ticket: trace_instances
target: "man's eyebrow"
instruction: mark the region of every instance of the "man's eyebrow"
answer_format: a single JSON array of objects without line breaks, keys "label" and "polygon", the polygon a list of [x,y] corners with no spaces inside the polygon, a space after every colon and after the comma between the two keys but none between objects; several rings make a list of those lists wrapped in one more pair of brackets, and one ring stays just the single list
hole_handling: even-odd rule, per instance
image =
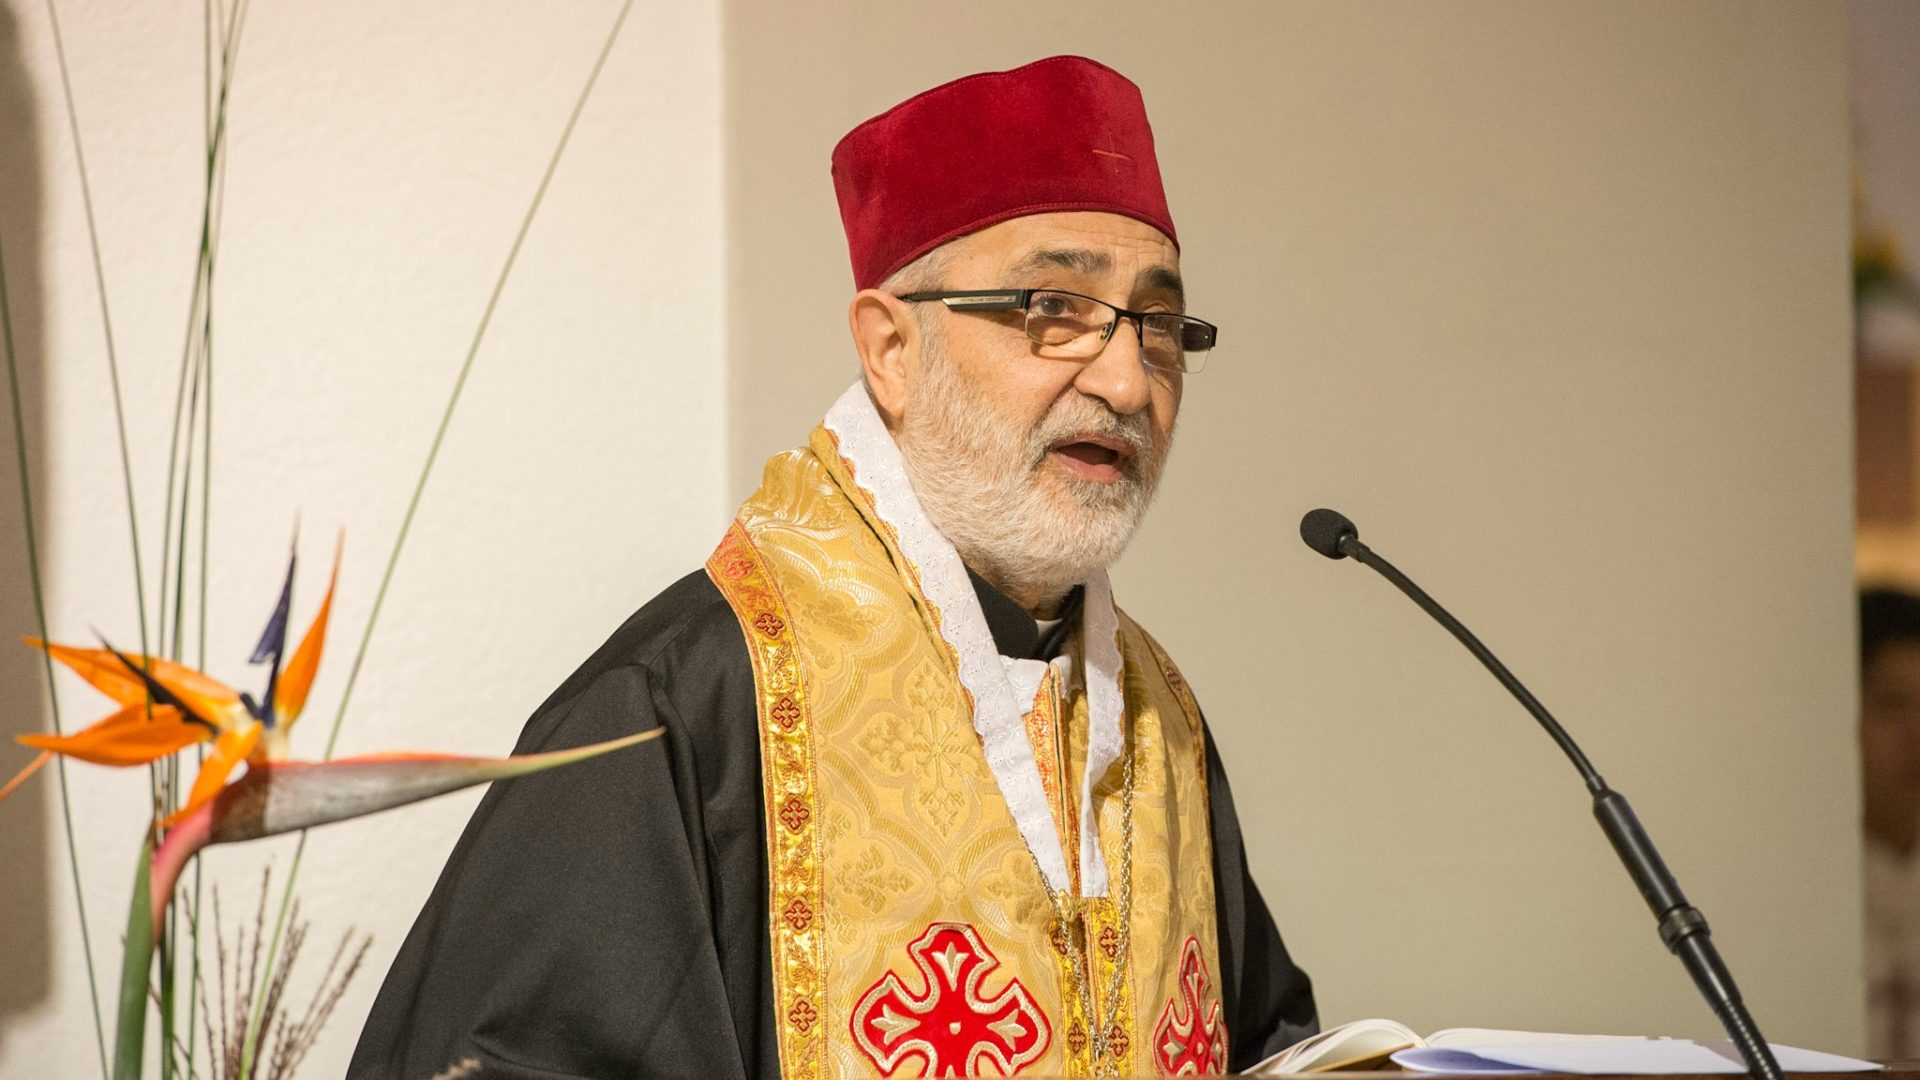
[{"label": "man's eyebrow", "polygon": [[1148,289],[1170,292],[1183,307],[1185,302],[1184,283],[1178,272],[1167,266],[1156,265],[1142,272],[1136,280],[1136,291]]},{"label": "man's eyebrow", "polygon": [[[1112,259],[1106,253],[1088,249],[1072,248],[1041,248],[1030,253],[1013,265],[1008,274],[1016,278],[1050,269],[1064,269],[1083,275],[1091,275],[1107,271],[1112,267]],[[1152,290],[1170,293],[1183,305],[1185,300],[1183,280],[1177,271],[1168,266],[1156,265],[1141,272],[1136,279],[1135,291]]]},{"label": "man's eyebrow", "polygon": [[1112,259],[1104,253],[1086,249],[1068,248],[1043,248],[1035,250],[1013,265],[1009,273],[1015,275],[1032,273],[1047,269],[1062,268],[1084,275],[1088,275],[1105,271],[1112,267]]}]

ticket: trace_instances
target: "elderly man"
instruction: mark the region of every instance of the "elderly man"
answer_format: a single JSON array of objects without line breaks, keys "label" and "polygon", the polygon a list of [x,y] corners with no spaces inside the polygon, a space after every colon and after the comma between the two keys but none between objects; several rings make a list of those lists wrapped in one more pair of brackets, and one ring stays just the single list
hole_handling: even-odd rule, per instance
[{"label": "elderly man", "polygon": [[1135,530],[1166,461],[1184,381],[1215,343],[1215,327],[1186,315],[1178,251],[1138,88],[1108,68],[1074,56],[941,85],[854,129],[833,152],[834,174],[858,288],[848,316],[862,375],[800,449],[776,457],[707,565],[645,606],[536,713],[520,741],[522,751],[575,745],[664,724],[667,737],[645,748],[499,787],[482,803],[380,993],[352,1066],[355,1076],[604,1076],[1139,1075],[1219,1072],[1244,1066],[1315,1029],[1309,981],[1290,961],[1247,868],[1230,792],[1193,697],[1165,652],[1114,605],[1106,573]]}]

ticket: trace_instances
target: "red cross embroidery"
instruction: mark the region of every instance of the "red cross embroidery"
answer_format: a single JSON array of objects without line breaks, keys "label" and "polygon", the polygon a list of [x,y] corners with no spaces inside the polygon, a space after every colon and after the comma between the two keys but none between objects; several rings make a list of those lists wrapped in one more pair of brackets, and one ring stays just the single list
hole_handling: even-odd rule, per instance
[{"label": "red cross embroidery", "polygon": [[812,923],[813,913],[809,905],[801,897],[794,897],[783,910],[784,919],[794,932],[803,932]]},{"label": "red cross embroidery", "polygon": [[1205,996],[1210,980],[1196,937],[1188,936],[1180,961],[1177,993],[1169,999],[1155,1028],[1153,1040],[1157,1065],[1164,1075],[1211,1075],[1225,1072],[1227,1067],[1227,1030],[1220,1017],[1221,1005],[1218,997],[1205,1004]]},{"label": "red cross embroidery", "polygon": [[994,997],[983,997],[982,981],[1001,964],[970,925],[959,923],[934,923],[907,949],[921,975],[922,990],[913,993],[891,969],[867,990],[854,1010],[851,1023],[855,1043],[887,1077],[911,1057],[921,1058],[925,1077],[980,1076],[989,1065],[1001,1076],[1012,1076],[1044,1054],[1051,1037],[1049,1022],[1019,980],[1010,978]]},{"label": "red cross embroidery", "polygon": [[783,731],[791,732],[797,724],[801,718],[801,710],[796,702],[789,696],[782,696],[773,706],[769,713]]},{"label": "red cross embroidery", "polygon": [[799,795],[792,795],[784,802],[779,812],[780,819],[792,832],[798,832],[806,826],[810,819],[811,813],[810,809]]}]

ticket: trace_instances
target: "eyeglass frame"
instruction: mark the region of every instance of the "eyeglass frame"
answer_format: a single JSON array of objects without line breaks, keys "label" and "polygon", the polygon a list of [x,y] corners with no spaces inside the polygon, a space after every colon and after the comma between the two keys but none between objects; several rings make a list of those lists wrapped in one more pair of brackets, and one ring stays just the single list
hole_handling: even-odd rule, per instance
[{"label": "eyeglass frame", "polygon": [[[897,299],[912,303],[939,301],[954,311],[986,311],[1027,310],[1031,297],[1037,293],[1051,293],[1069,296],[1103,306],[1115,312],[1116,318],[1107,325],[1101,336],[1101,347],[1085,357],[1062,357],[1062,359],[1089,360],[1097,358],[1111,339],[1120,321],[1131,318],[1136,328],[1136,341],[1141,351],[1142,363],[1160,370],[1169,370],[1184,374],[1194,374],[1198,368],[1167,368],[1147,360],[1144,339],[1144,320],[1150,316],[1169,317],[1207,328],[1208,336],[1206,348],[1198,350],[1181,349],[1183,357],[1190,351],[1204,355],[1217,345],[1219,328],[1215,324],[1177,312],[1143,312],[1129,310],[1091,296],[1057,288],[1037,288],[1011,289],[922,291],[901,295]],[[1029,340],[1041,345],[1046,344],[1027,334]]]}]

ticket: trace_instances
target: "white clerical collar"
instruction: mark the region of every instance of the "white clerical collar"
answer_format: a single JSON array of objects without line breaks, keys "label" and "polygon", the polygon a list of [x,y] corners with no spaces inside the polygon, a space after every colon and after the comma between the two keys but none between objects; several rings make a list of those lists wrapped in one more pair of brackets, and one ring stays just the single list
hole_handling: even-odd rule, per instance
[{"label": "white clerical collar", "polygon": [[[958,659],[959,679],[974,703],[974,723],[999,790],[1050,888],[1067,892],[1070,882],[1062,844],[1023,722],[1039,680],[1027,666],[1044,662],[1001,657],[995,646],[967,571],[954,546],[931,524],[912,489],[898,449],[862,383],[856,382],[831,408],[822,423],[838,440],[840,452],[881,518],[891,526],[928,602],[934,610],[939,631]],[[1093,787],[1121,756],[1123,706],[1117,618],[1106,573],[1099,570],[1084,583],[1081,618],[1090,728],[1081,802],[1079,846],[1083,896],[1105,896],[1109,887],[1093,804]]]}]

